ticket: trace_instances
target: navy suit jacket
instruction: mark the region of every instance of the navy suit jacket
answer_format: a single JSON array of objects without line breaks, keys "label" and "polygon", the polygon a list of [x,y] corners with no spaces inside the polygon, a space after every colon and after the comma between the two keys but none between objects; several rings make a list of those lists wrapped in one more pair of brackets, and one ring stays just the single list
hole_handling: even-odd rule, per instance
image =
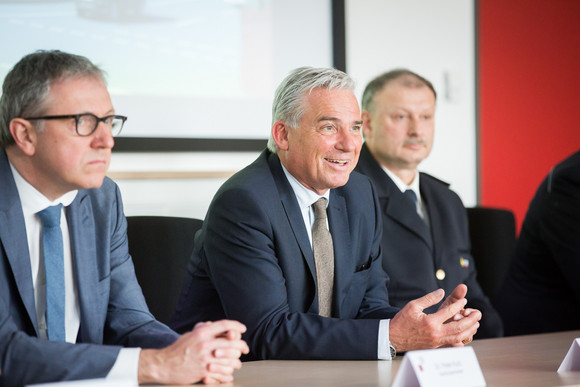
[{"label": "navy suit jacket", "polygon": [[14,386],[51,381],[105,377],[113,365],[122,346],[129,347],[160,348],[174,342],[178,336],[166,326],[156,321],[149,311],[135,276],[132,262],[128,252],[125,220],[119,189],[108,177],[99,189],[81,190],[66,211],[70,234],[73,264],[80,308],[80,330],[76,344],[52,342],[38,338],[38,330],[29,254],[24,219],[17,190],[5,152],[0,149],[0,386]]},{"label": "navy suit jacket", "polygon": [[580,329],[580,152],[576,152],[553,168],[549,174],[540,185],[528,208],[517,243],[512,263],[498,297],[494,302],[504,320],[506,335],[528,334]]},{"label": "navy suit jacket", "polygon": [[[430,226],[429,228],[417,213],[414,206],[384,171],[364,143],[356,170],[368,176],[376,187],[383,220],[383,234],[381,243],[383,252],[383,267],[391,279],[388,287],[391,304],[401,307],[410,301],[442,287],[448,296],[458,284],[463,283],[468,286],[467,307],[478,308],[482,313],[482,317],[476,338],[497,337],[503,334],[501,319],[476,280],[476,269],[471,255],[468,224],[466,211],[458,195],[448,188],[447,184],[425,173],[420,173],[420,191],[427,210]],[[436,279],[435,273],[439,269],[444,270],[446,274],[443,280]],[[430,308],[425,312],[435,312],[439,305]]]},{"label": "navy suit jacket", "polygon": [[191,328],[198,321],[213,320],[225,317],[243,322],[249,328],[244,337],[249,345],[252,359],[377,359],[379,319],[391,318],[399,309],[389,305],[386,284],[388,280],[381,266],[380,236],[381,222],[372,185],[366,177],[353,172],[346,186],[331,190],[328,209],[328,221],[333,240],[335,257],[335,275],[332,319],[319,316],[314,258],[304,222],[294,193],[284,173],[278,156],[266,150],[250,165],[229,179],[215,195],[202,228],[196,236],[194,250],[183,292],[171,326],[180,331]]}]

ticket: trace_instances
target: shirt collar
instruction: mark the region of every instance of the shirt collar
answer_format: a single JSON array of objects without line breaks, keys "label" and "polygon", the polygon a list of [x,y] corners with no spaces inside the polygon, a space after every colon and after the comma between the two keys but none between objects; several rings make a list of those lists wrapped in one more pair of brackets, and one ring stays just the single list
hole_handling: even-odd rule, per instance
[{"label": "shirt collar", "polygon": [[50,206],[61,204],[66,207],[72,203],[78,192],[78,190],[74,190],[66,193],[60,197],[53,201],[51,201],[36,189],[22,177],[10,161],[9,163],[20,199],[22,206],[24,216],[34,214]]},{"label": "shirt collar", "polygon": [[418,198],[421,198],[419,186],[420,188],[420,173],[416,169],[415,177],[412,182],[408,185],[403,182],[399,177],[387,168],[381,165],[381,167],[387,174],[399,189],[402,193],[409,189],[413,190]]},{"label": "shirt collar", "polygon": [[320,198],[322,197],[326,198],[326,203],[328,207],[330,193],[330,189],[326,191],[323,195],[319,195],[311,190],[307,188],[303,185],[286,169],[282,163],[281,164],[282,168],[294,192],[298,202],[300,208],[305,208],[309,207],[314,203]]}]

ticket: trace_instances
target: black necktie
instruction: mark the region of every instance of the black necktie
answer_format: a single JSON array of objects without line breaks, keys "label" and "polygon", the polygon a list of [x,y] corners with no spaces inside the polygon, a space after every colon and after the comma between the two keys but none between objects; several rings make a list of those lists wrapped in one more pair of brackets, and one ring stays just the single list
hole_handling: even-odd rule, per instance
[{"label": "black necktie", "polygon": [[404,193],[407,198],[412,202],[415,207],[417,206],[417,198],[416,194],[413,190],[409,189],[407,189]]}]

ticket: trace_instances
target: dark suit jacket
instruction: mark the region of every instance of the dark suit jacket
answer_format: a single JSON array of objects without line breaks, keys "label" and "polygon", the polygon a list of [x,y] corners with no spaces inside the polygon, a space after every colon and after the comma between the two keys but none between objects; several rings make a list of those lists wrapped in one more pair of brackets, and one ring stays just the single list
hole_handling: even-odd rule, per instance
[{"label": "dark suit jacket", "polygon": [[227,181],[215,195],[202,228],[196,236],[190,269],[191,277],[185,281],[184,290],[171,326],[180,331],[191,328],[198,321],[213,320],[225,317],[243,322],[249,329],[244,335],[254,359],[377,359],[379,319],[390,318],[399,310],[389,305],[386,284],[387,278],[381,266],[380,238],[381,234],[380,214],[376,211],[376,196],[369,180],[354,172],[345,186],[331,190],[328,211],[328,219],[335,251],[335,275],[333,309],[334,318],[324,318],[318,315],[318,306],[314,258],[304,222],[294,193],[283,171],[277,155],[265,150],[257,160]]},{"label": "dark suit jacket", "polygon": [[50,381],[105,377],[116,360],[120,347],[163,347],[176,340],[177,335],[164,325],[155,321],[149,312],[135,277],[132,261],[128,253],[125,219],[119,190],[111,180],[106,178],[100,189],[81,190],[66,211],[70,234],[74,272],[79,300],[81,321],[77,344],[51,342],[39,338],[28,247],[24,219],[18,194],[5,152],[0,149],[0,386],[13,386]]},{"label": "dark suit jacket", "polygon": [[556,166],[542,182],[529,206],[516,247],[514,258],[495,304],[504,320],[506,335],[527,334],[567,330],[580,329],[580,152],[577,152]]},{"label": "dark suit jacket", "polygon": [[[376,187],[383,221],[383,233],[381,245],[383,252],[383,267],[391,279],[388,287],[391,304],[402,307],[408,302],[442,287],[448,296],[458,284],[464,283],[468,286],[467,307],[480,309],[483,315],[476,338],[501,336],[503,332],[501,320],[477,282],[474,262],[470,252],[470,242],[466,210],[457,194],[450,190],[447,184],[425,173],[421,173],[420,178],[421,197],[425,204],[431,227],[427,226],[417,213],[415,207],[399,189],[374,158],[365,143],[362,148],[358,164],[355,170],[368,176]],[[438,280],[435,275],[437,269],[443,269],[446,274],[444,280]],[[439,305],[427,309],[427,313],[435,311]]]}]

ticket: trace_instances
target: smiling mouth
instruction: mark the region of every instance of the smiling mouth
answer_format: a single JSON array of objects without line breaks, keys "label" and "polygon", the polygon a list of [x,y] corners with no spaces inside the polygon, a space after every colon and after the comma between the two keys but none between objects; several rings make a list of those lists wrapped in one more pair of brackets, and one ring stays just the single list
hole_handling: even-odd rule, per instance
[{"label": "smiling mouth", "polygon": [[347,160],[343,160],[333,159],[325,158],[325,160],[331,163],[336,164],[342,166],[347,164],[348,162]]}]

